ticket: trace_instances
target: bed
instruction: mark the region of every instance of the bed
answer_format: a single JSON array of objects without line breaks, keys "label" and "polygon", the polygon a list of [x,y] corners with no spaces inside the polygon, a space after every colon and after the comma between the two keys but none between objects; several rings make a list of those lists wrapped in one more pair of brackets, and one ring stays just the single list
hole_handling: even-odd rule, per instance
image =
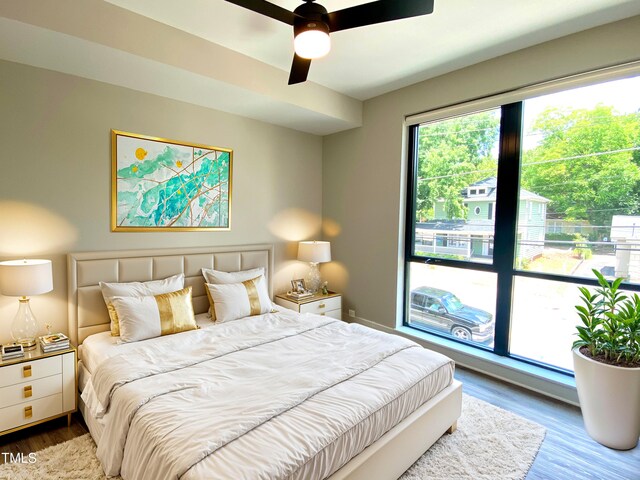
[{"label": "bed", "polygon": [[[108,475],[122,474],[123,478],[265,478],[396,479],[444,433],[454,431],[461,409],[461,384],[453,379],[453,362],[400,337],[316,315],[303,315],[283,309],[219,324],[213,323],[207,314],[209,304],[201,271],[202,267],[231,272],[263,267],[271,298],[274,265],[272,244],[241,246],[77,253],[68,255],[69,335],[79,347],[79,407],[97,446],[102,465]],[[128,344],[117,344],[109,332],[109,318],[98,282],[146,281],[164,278],[181,273],[185,275],[185,286],[192,287],[194,312],[200,329]]]}]

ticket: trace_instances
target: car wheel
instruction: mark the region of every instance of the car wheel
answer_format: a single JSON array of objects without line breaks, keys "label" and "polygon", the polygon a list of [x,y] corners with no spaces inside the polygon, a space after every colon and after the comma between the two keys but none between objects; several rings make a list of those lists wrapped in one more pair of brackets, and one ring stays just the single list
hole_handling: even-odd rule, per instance
[{"label": "car wheel", "polygon": [[462,340],[471,340],[471,331],[463,327],[456,326],[452,328],[451,332],[452,336]]}]

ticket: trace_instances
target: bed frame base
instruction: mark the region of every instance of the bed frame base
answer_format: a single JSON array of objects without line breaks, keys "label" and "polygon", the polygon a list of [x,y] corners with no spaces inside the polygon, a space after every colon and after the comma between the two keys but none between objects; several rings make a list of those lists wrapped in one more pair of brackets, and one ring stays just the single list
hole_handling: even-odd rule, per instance
[{"label": "bed frame base", "polygon": [[340,469],[328,478],[331,480],[396,480],[438,440],[444,433],[453,433],[457,427],[457,420],[461,414],[462,392],[462,384],[458,381],[454,380],[452,384],[427,402],[396,426],[352,459]]}]

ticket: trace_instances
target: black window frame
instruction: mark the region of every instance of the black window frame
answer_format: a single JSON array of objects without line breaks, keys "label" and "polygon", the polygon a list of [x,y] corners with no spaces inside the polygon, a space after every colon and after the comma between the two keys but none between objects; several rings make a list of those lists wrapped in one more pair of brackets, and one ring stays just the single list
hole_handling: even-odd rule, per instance
[{"label": "black window frame", "polygon": [[[597,279],[519,270],[515,268],[520,180],[521,148],[524,100],[519,101],[471,111],[466,115],[501,108],[496,195],[494,210],[494,238],[492,263],[483,263],[430,256],[419,256],[414,254],[416,223],[416,203],[419,140],[418,130],[422,124],[409,125],[407,133],[408,145],[404,249],[403,325],[439,337],[522,362],[573,377],[573,371],[510,353],[509,342],[515,277],[530,278],[583,285],[589,287],[598,287]],[[461,340],[431,329],[425,329],[409,324],[410,303],[409,298],[410,267],[412,263],[433,265],[493,273],[497,275],[494,342],[493,348],[480,344]],[[620,287],[629,291],[640,292],[640,284],[623,282]],[[445,120],[449,117],[444,116],[436,121]]]}]

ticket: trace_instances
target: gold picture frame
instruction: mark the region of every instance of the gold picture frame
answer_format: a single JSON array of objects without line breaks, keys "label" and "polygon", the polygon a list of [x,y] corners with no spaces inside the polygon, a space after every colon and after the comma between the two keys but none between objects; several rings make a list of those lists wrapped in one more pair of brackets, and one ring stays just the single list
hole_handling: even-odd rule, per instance
[{"label": "gold picture frame", "polygon": [[308,291],[307,289],[305,280],[301,278],[302,279],[297,279],[291,280],[292,290],[293,292],[298,293],[304,293]]},{"label": "gold picture frame", "polygon": [[112,170],[111,187],[111,232],[189,231],[228,231],[231,227],[233,157],[232,149],[211,146],[137,134],[111,129]]}]

